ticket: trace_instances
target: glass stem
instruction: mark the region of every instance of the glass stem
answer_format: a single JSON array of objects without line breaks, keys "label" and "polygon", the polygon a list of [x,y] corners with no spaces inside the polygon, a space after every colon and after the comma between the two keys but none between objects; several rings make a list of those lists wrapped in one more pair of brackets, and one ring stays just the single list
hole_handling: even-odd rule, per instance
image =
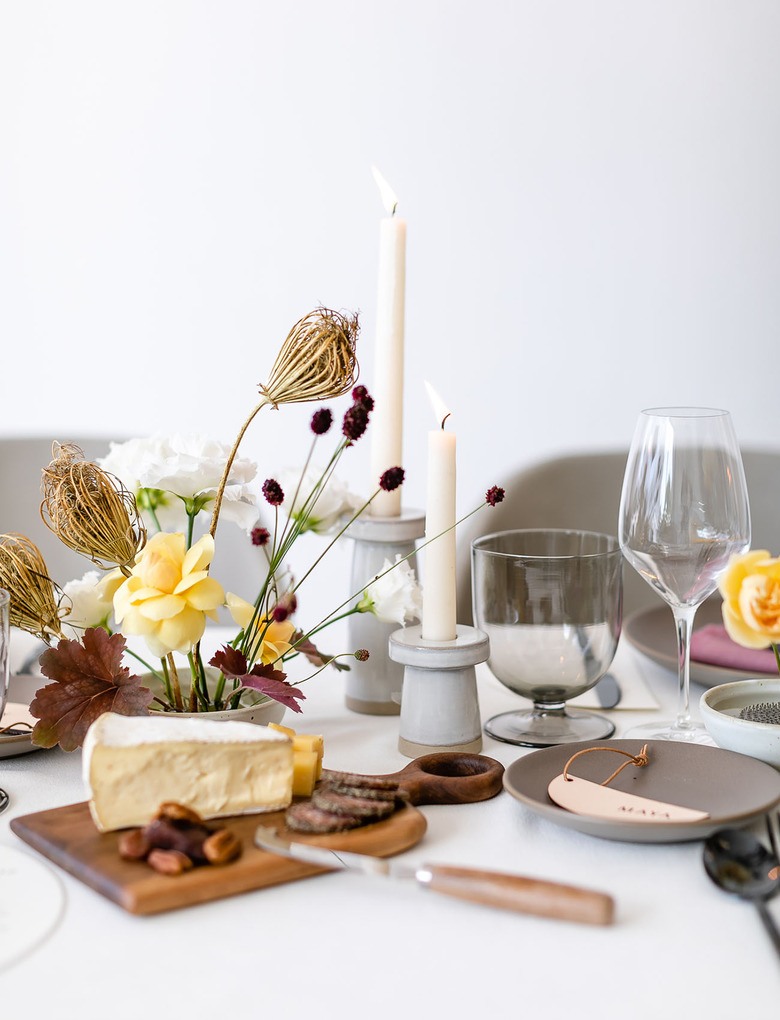
[{"label": "glass stem", "polygon": [[679,691],[678,708],[675,728],[683,730],[691,728],[689,683],[690,685],[690,639],[696,607],[686,606],[672,606],[675,623],[677,638]]}]

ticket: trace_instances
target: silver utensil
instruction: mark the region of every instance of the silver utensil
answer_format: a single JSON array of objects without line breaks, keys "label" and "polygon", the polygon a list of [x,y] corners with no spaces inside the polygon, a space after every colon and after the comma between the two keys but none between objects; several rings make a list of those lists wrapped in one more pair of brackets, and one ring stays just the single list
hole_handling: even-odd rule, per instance
[{"label": "silver utensil", "polygon": [[766,849],[762,843],[748,832],[736,829],[724,829],[715,833],[705,841],[703,861],[705,869],[712,881],[722,889],[754,903],[776,950],[780,956],[780,932],[766,906],[766,901],[780,889],[780,863],[774,853]]},{"label": "silver utensil", "polygon": [[331,849],[311,844],[291,841],[279,836],[275,829],[259,825],[255,832],[254,843],[261,849],[330,870],[349,870],[371,875],[401,879],[410,879],[427,888],[446,895],[523,913],[593,924],[606,925],[613,921],[614,900],[607,894],[552,882],[503,873],[441,865],[426,864],[411,867],[373,856]]},{"label": "silver utensil", "polygon": [[619,684],[614,675],[610,673],[606,673],[597,683],[594,690],[602,709],[611,709],[616,707],[619,703],[622,697],[622,691]]}]

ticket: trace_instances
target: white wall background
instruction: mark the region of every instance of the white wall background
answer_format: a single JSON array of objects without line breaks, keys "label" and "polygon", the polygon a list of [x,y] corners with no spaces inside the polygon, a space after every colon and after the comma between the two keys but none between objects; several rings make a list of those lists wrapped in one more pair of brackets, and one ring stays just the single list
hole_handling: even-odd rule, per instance
[{"label": "white wall background", "polygon": [[[132,0],[5,0],[0,8],[0,317],[3,339],[0,434],[139,434],[177,429],[232,439],[291,324],[317,304],[362,311],[361,380],[371,387],[380,201],[369,170],[376,162],[400,196],[399,213],[408,219],[406,426],[407,506],[423,505],[426,433],[432,423],[421,380],[428,377],[451,405],[459,443],[459,499],[464,512],[513,469],[553,452],[628,445],[639,408],[670,402],[730,407],[744,445],[777,445],[780,230],[780,5],[774,0],[403,0],[380,4],[357,0]],[[244,451],[262,461],[261,474],[304,457],[309,409],[268,413],[250,434]],[[354,488],[367,488],[368,446],[355,447],[344,473]]]}]

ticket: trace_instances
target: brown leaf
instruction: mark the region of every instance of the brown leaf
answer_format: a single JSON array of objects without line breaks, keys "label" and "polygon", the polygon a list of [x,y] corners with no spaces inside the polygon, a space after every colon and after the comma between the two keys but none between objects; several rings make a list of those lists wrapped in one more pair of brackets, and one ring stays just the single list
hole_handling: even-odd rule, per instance
[{"label": "brown leaf", "polygon": [[30,706],[30,713],[40,720],[33,730],[32,742],[43,747],[52,747],[58,743],[66,751],[74,750],[82,744],[89,726],[100,715],[109,711],[125,715],[146,715],[153,696],[150,690],[141,686],[141,679],[120,664],[127,644],[121,634],[110,635],[102,628],[90,628],[85,631],[82,641],[61,639],[56,648],[49,648],[40,658],[42,673],[54,682],[38,690]]},{"label": "brown leaf", "polygon": [[329,664],[337,671],[349,671],[350,667],[336,658],[320,652],[311,640],[307,638],[302,638],[299,631],[293,638],[293,642],[296,650],[302,654],[315,666],[319,668]]},{"label": "brown leaf", "polygon": [[296,712],[303,711],[296,701],[305,699],[305,695],[294,686],[285,681],[286,673],[273,668],[271,664],[265,665],[258,663],[250,670],[245,656],[239,651],[226,644],[221,650],[215,653],[209,664],[220,669],[226,677],[240,681],[240,686],[234,693],[243,688],[248,688],[263,694]]}]

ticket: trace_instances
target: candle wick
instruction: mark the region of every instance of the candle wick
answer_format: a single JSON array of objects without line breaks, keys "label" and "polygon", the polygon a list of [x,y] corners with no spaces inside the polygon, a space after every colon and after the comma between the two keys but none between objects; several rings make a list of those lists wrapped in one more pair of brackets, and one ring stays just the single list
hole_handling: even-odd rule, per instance
[{"label": "candle wick", "polygon": [[445,424],[447,420],[451,415],[451,412],[448,412],[442,420],[441,429],[444,430],[445,428]]},{"label": "candle wick", "polygon": [[391,216],[395,216],[397,208],[397,200],[393,205]]}]

